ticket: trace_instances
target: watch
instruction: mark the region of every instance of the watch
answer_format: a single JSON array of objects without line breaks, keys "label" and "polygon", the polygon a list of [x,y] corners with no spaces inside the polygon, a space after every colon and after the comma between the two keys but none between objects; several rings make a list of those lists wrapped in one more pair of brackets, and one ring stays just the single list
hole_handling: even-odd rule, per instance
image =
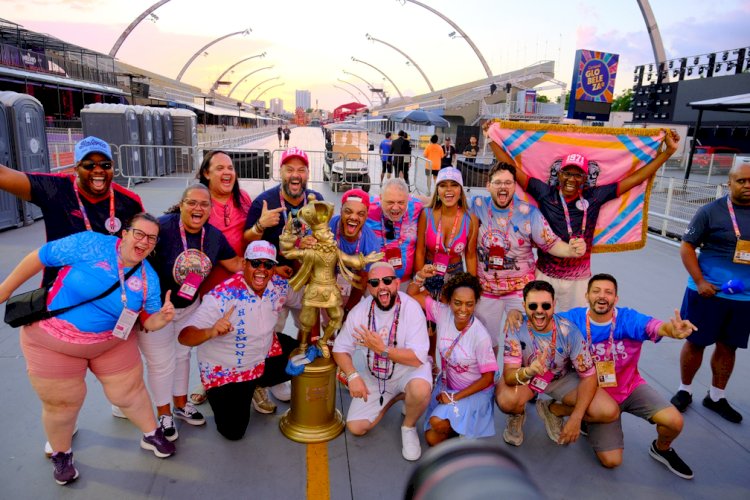
[{"label": "watch", "polygon": [[380,356],[384,358],[388,358],[389,356],[389,350],[391,348],[387,346],[380,354]]}]

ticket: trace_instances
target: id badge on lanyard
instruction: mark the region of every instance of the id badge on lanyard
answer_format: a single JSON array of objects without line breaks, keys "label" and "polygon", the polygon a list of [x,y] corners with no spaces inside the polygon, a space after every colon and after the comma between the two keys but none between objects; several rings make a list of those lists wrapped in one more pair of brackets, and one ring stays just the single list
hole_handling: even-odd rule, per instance
[{"label": "id badge on lanyard", "polygon": [[534,376],[529,383],[529,388],[535,392],[540,394],[544,392],[552,380],[554,376],[552,372],[548,370],[544,373],[539,375]]},{"label": "id badge on lanyard", "polygon": [[135,324],[138,318],[138,312],[131,310],[127,308],[123,308],[122,312],[112,332],[114,336],[126,341]]},{"label": "id badge on lanyard", "polygon": [[495,270],[504,270],[505,248],[500,246],[490,246],[489,251],[488,260],[489,268]]},{"label": "id badge on lanyard", "polygon": [[750,264],[750,241],[746,240],[738,239],[735,250],[733,262],[740,264]]},{"label": "id badge on lanyard", "polygon": [[399,247],[395,247],[391,247],[385,248],[385,258],[388,263],[396,270],[403,268],[403,262],[401,249]]},{"label": "id badge on lanyard", "polygon": [[617,381],[615,369],[615,362],[611,360],[607,361],[596,361],[595,366],[597,377],[598,387],[617,387]]},{"label": "id badge on lanyard", "polygon": [[449,263],[449,255],[445,253],[440,252],[435,255],[434,260],[434,265],[437,275],[445,275],[447,271]]},{"label": "id badge on lanyard", "polygon": [[203,280],[203,278],[200,274],[190,271],[186,277],[177,294],[178,296],[187,300],[193,300]]}]

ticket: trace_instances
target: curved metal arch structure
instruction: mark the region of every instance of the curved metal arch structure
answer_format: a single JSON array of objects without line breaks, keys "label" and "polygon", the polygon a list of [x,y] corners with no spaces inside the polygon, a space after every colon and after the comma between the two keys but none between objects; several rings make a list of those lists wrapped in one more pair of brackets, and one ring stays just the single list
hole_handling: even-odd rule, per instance
[{"label": "curved metal arch structure", "polygon": [[662,39],[656,20],[648,0],[636,0],[643,17],[651,43],[656,66],[658,68],[660,64],[666,61],[666,57]]},{"label": "curved metal arch structure", "polygon": [[262,81],[256,85],[249,91],[247,93],[243,99],[242,102],[246,102],[251,93],[263,84],[273,80],[279,79],[281,77],[277,76]]},{"label": "curved metal arch structure", "polygon": [[125,40],[140,22],[161,6],[170,1],[168,0],[161,0],[151,6],[137,17],[122,33],[113,46],[108,55],[114,58]]},{"label": "curved metal arch structure", "polygon": [[332,84],[332,86],[347,93],[355,100],[359,103],[362,104],[361,99],[358,97],[353,93],[347,89],[338,85]]},{"label": "curved metal arch structure", "polygon": [[355,89],[367,99],[371,106],[373,105],[372,100],[358,87],[352,83],[344,80],[340,78],[337,78],[337,80],[343,83],[345,83],[351,86]]},{"label": "curved metal arch structure", "polygon": [[262,58],[266,56],[266,52],[248,57],[240,60],[235,63],[227,68],[216,80],[213,84],[210,90],[211,93],[215,92],[218,87],[219,83],[226,74],[235,67],[244,62],[250,60],[254,58]]},{"label": "curved metal arch structure", "polygon": [[262,91],[255,99],[256,101],[260,99],[260,97],[270,90],[274,88],[276,88],[285,85],[285,83],[283,82],[271,86]]},{"label": "curved metal arch structure", "polygon": [[371,64],[361,60],[351,57],[352,61],[361,63],[366,65],[376,70],[388,80],[394,88],[403,101],[404,97],[397,86],[390,77],[389,77],[381,70]]},{"label": "curved metal arch structure", "polygon": [[408,55],[400,49],[393,45],[389,43],[379,39],[372,36],[368,33],[366,36],[368,40],[381,43],[391,48],[396,51],[402,55],[418,70],[430,89],[430,92],[434,92],[434,89],[430,81],[424,72],[418,64]]},{"label": "curved metal arch structure", "polygon": [[192,55],[190,59],[188,60],[179,73],[176,78],[177,81],[180,81],[185,72],[195,59],[207,49],[218,42],[230,37],[241,34],[245,35],[249,34],[252,30],[251,28],[244,29],[246,30],[231,33],[215,39],[202,47]]},{"label": "curved metal arch structure", "polygon": [[262,68],[257,69],[249,73],[243,77],[235,84],[227,95],[228,99],[232,94],[237,87],[244,82],[251,76],[256,73],[261,72],[259,71],[270,69],[274,67],[274,65],[270,65]]},{"label": "curved metal arch structure", "polygon": [[470,38],[459,26],[446,16],[435,9],[423,3],[416,0],[396,0],[402,3],[409,2],[419,6],[433,13],[438,16],[453,27],[470,46],[480,61],[485,71],[488,78],[492,77],[493,75],[488,64],[478,48]]}]

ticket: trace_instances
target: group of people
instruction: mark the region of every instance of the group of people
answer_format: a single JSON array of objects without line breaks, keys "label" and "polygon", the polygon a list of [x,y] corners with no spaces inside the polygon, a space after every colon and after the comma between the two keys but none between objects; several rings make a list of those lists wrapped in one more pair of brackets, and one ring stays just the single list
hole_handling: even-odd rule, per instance
[{"label": "group of people", "polygon": [[[704,346],[718,343],[712,362],[714,386],[702,404],[734,422],[741,418],[723,396],[737,347],[747,348],[747,336],[738,325],[750,297],[748,238],[750,234],[750,166],[735,167],[729,174],[729,196],[701,209],[686,233],[681,254],[691,278],[681,312],[664,322],[618,305],[618,281],[610,274],[591,275],[590,259],[596,219],[602,205],[648,179],[675,151],[680,137],[671,132],[655,160],[615,184],[585,188],[589,163],[578,153],[562,158],[558,188],[524,173],[500,145],[489,143],[499,162],[490,170],[486,195],[467,200],[460,171],[448,165],[436,172],[434,192],[428,201],[409,193],[405,170],[383,180],[377,198],[355,188],[343,195],[340,214],[330,220],[330,234],[343,255],[383,255],[382,261],[367,264],[358,274],[366,289],[352,288],[350,276],[338,276],[344,315],[320,320],[343,322],[331,350],[351,397],[346,428],[354,435],[365,435],[395,402],[403,399],[402,456],[415,461],[422,455],[417,421],[424,416],[424,440],[431,446],[458,435],[469,438],[494,436],[494,407],[507,414],[503,440],[514,447],[522,444],[526,404],[532,400],[550,438],[558,444],[571,444],[585,431],[602,465],[615,468],[623,459],[621,412],[633,413],[656,425],[657,435],[648,453],[682,478],[694,475],[670,446],[680,432]],[[251,200],[239,187],[230,156],[217,150],[207,154],[198,174],[199,183],[189,186],[175,207],[158,219],[145,213],[138,196],[112,182],[112,155],[107,143],[90,136],[76,145],[76,172],[73,176],[25,174],[0,166],[0,187],[42,207],[49,242],[26,258],[0,285],[0,302],[43,267],[50,290],[49,310],[74,305],[72,310],[21,328],[21,341],[32,385],[43,405],[42,417],[57,482],[64,485],[77,477],[71,445],[84,393],[87,367],[101,380],[109,401],[142,431],[141,446],[161,457],[173,455],[178,434],[174,418],[196,426],[207,422],[188,397],[190,351],[195,346],[202,385],[218,431],[229,440],[242,439],[250,422],[250,406],[268,414],[267,386],[278,400],[289,400],[287,358],[300,342],[282,332],[290,312],[299,330],[304,290],[295,291],[288,281],[300,271],[300,262],[286,258],[281,250],[314,248],[317,241],[298,213],[322,194],[308,188],[310,162],[304,150],[289,147],[281,156],[280,183]],[[687,340],[681,359],[683,384],[670,405],[637,372],[642,342],[666,336]],[[514,192],[517,184],[535,199],[537,207],[521,200]],[[77,305],[107,289],[109,282],[119,285],[91,304]],[[145,385],[138,348],[146,361],[148,392]],[[724,322],[714,320],[718,306]]]}]

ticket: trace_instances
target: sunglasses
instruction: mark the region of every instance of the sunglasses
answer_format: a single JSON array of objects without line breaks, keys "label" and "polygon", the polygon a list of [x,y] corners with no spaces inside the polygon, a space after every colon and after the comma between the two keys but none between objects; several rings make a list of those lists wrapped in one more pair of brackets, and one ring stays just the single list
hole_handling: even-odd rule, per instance
[{"label": "sunglasses", "polygon": [[396,276],[386,276],[388,277],[378,278],[367,279],[368,284],[372,287],[378,287],[381,281],[387,286],[391,285],[397,278]]},{"label": "sunglasses", "polygon": [[272,269],[275,265],[276,264],[269,260],[255,259],[251,259],[253,260],[248,260],[248,261],[253,268],[261,268],[268,270]]},{"label": "sunglasses", "polygon": [[141,230],[134,228],[127,229],[132,233],[133,237],[136,241],[140,241],[146,238],[149,244],[156,244],[158,241],[158,235],[152,235],[148,234]]},{"label": "sunglasses", "polygon": [[541,303],[528,303],[527,306],[529,310],[534,311],[536,311],[540,306],[544,311],[548,311],[552,308],[552,304],[548,302],[545,302]]},{"label": "sunglasses", "polygon": [[97,166],[104,170],[108,170],[112,169],[113,165],[113,161],[98,161],[87,160],[79,162],[79,166],[83,168],[88,171],[92,171]]},{"label": "sunglasses", "polygon": [[231,214],[230,209],[229,207],[230,203],[227,203],[224,207],[224,219],[225,227],[229,227],[231,220]]},{"label": "sunglasses", "polygon": [[384,223],[385,228],[386,230],[385,237],[387,240],[391,240],[395,239],[395,229],[393,221],[389,219],[386,219]]}]

